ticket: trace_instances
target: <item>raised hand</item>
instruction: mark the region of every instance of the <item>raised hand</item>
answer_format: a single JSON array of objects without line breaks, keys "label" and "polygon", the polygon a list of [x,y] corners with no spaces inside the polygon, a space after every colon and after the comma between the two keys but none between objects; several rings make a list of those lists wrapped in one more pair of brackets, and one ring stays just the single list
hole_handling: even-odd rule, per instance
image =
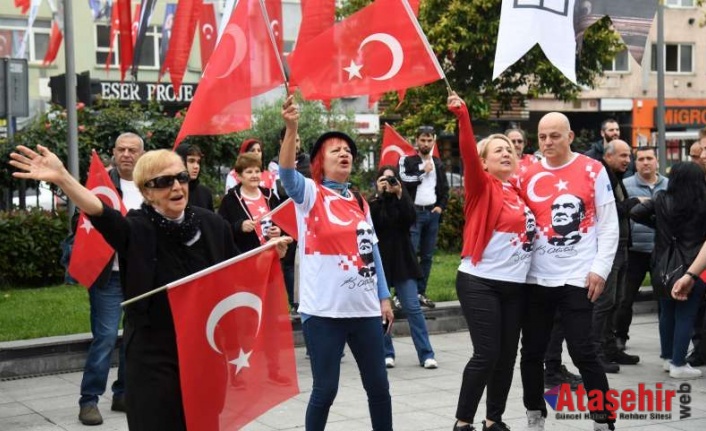
[{"label": "raised hand", "polygon": [[19,172],[14,172],[12,177],[24,179],[30,179],[49,182],[56,184],[64,178],[67,172],[62,162],[57,156],[42,145],[38,145],[36,152],[29,148],[21,145],[16,147],[17,152],[13,152],[9,155],[12,160],[8,163],[19,170]]},{"label": "raised hand", "polygon": [[296,130],[300,114],[298,105],[294,101],[294,95],[289,95],[285,101],[282,107],[282,116],[285,122],[285,126],[289,129]]}]

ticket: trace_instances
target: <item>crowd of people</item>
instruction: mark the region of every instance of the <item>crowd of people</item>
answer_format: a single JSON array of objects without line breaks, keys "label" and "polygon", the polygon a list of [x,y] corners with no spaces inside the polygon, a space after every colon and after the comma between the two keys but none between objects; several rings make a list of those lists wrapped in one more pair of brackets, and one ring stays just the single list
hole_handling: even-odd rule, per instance
[{"label": "crowd of people", "polygon": [[[339,387],[341,357],[347,343],[357,365],[367,397],[373,430],[392,431],[392,402],[386,369],[396,367],[391,330],[396,310],[406,315],[420,368],[439,368],[421,307],[435,307],[426,292],[439,230],[449,195],[445,164],[433,154],[436,136],[432,126],[420,126],[415,141],[417,155],[402,157],[398,166],[383,166],[376,172],[373,195],[367,200],[349,184],[358,150],[355,140],[342,131],[325,132],[303,153],[298,133],[300,109],[291,96],[283,103],[279,155],[265,167],[262,142],[251,138],[242,143],[217,213],[211,191],[198,181],[204,154],[198,146],[186,142],[175,150],[145,151],[141,137],[130,132],[116,138],[110,177],[128,211],[127,216],[105,204],[70,175],[56,155],[39,144],[35,150],[21,146],[10,156],[15,176],[58,184],[116,252],[89,292],[93,336],[81,385],[79,420],[87,426],[103,423],[97,400],[106,390],[111,353],[115,348],[122,311],[119,303],[271,241],[277,241],[290,308],[301,322],[314,382],[304,420],[308,431],[324,430]],[[538,148],[532,154],[525,130],[515,128],[477,140],[464,99],[452,92],[446,103],[458,122],[459,149],[463,165],[464,221],[461,258],[455,288],[469,332],[473,352],[464,369],[453,430],[473,431],[481,396],[486,392],[486,409],[481,428],[490,431],[510,430],[503,420],[519,347],[523,399],[529,430],[543,430],[547,411],[543,390],[562,383],[606,394],[609,389],[608,375],[641,360],[628,352],[633,303],[645,276],[649,273],[659,305],[660,356],[665,370],[674,379],[700,378],[704,360],[704,303],[706,256],[706,128],[690,151],[691,161],[673,164],[668,177],[661,175],[655,147],[632,147],[620,137],[619,122],[609,118],[601,124],[601,138],[584,155],[572,151],[574,136],[568,117],[555,111],[542,116],[537,129]],[[130,430],[185,430],[174,327],[167,295],[163,292],[124,307],[124,333],[111,410],[126,412]],[[298,242],[280,240],[296,232],[285,232],[266,215],[289,197],[294,201]],[[615,430],[615,419],[608,410],[591,411],[595,430]],[[563,340],[580,375],[571,374],[560,361]]]}]

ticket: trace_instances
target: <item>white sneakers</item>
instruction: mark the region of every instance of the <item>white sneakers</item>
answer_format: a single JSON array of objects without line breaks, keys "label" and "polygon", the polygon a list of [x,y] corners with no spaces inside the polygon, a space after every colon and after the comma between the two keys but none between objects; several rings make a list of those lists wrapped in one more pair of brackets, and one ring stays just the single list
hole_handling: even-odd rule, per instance
[{"label": "white sneakers", "polygon": [[545,419],[542,415],[542,412],[538,410],[530,410],[526,412],[527,418],[527,431],[544,431]]},{"label": "white sneakers", "polygon": [[425,360],[423,366],[426,369],[434,369],[438,368],[438,362],[433,358],[429,358]]},{"label": "white sneakers", "polygon": [[669,359],[664,359],[663,366],[663,371],[665,372],[669,372],[670,370],[671,364],[671,360]]},{"label": "white sneakers", "polygon": [[701,378],[702,374],[701,370],[693,368],[687,363],[682,366],[677,366],[670,364],[669,374],[671,378],[685,380]]},{"label": "white sneakers", "polygon": [[594,431],[607,431],[611,430],[610,425],[606,423],[600,423],[594,422]]},{"label": "white sneakers", "polygon": [[387,357],[386,356],[385,361],[386,368],[394,368],[395,366],[395,359],[391,357]]}]

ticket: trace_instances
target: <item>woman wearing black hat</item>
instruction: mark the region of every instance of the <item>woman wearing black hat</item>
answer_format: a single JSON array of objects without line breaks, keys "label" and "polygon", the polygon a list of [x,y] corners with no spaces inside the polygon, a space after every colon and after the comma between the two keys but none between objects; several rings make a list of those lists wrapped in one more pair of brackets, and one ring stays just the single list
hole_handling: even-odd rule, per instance
[{"label": "woman wearing black hat", "polygon": [[318,138],[311,150],[311,167],[312,179],[307,179],[295,170],[296,149],[295,144],[299,114],[291,95],[284,104],[282,114],[287,128],[280,152],[280,177],[288,194],[295,202],[299,239],[300,265],[300,311],[303,331],[310,357],[313,377],[313,388],[306,414],[306,431],[324,430],[329,411],[337,392],[340,373],[340,357],[347,342],[358,365],[367,395],[373,430],[378,431],[392,431],[391,401],[383,351],[383,325],[389,325],[393,318],[386,281],[367,203],[348,189],[348,183],[357,149],[353,139],[341,132],[327,132]]}]

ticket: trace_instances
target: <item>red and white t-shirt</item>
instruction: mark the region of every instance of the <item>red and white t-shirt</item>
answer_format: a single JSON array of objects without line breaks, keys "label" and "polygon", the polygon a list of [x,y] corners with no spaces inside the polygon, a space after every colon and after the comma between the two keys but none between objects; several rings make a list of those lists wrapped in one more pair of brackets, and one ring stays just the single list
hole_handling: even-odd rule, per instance
[{"label": "red and white t-shirt", "polygon": [[531,211],[520,197],[515,187],[508,183],[503,183],[503,206],[491,237],[483,253],[482,258],[477,265],[473,265],[470,257],[464,257],[459,267],[460,271],[479,277],[510,282],[524,283],[530,266],[536,225],[534,216]]},{"label": "red and white t-shirt", "polygon": [[262,245],[268,240],[264,239],[266,235],[262,228],[269,228],[272,224],[271,219],[262,219],[269,211],[268,205],[266,200],[262,193],[258,188],[257,193],[257,197],[252,198],[243,194],[241,188],[241,195],[242,201],[245,205],[253,221],[257,222],[258,225],[255,231]]},{"label": "red and white t-shirt", "polygon": [[537,229],[533,255],[527,281],[546,286],[557,286],[568,284],[583,287],[597,252],[596,209],[615,200],[608,175],[601,163],[583,155],[576,155],[572,160],[563,166],[554,168],[547,165],[545,161],[531,165],[521,177],[521,192],[524,199],[536,217]]},{"label": "red and white t-shirt", "polygon": [[310,315],[339,318],[350,317],[367,317],[380,316],[380,302],[378,298],[377,273],[373,259],[373,245],[378,243],[367,203],[363,200],[365,212],[362,211],[355,196],[344,197],[335,191],[314,183],[311,179],[305,179],[304,201],[300,204],[295,204],[299,237],[300,267],[300,300],[299,311]]}]

